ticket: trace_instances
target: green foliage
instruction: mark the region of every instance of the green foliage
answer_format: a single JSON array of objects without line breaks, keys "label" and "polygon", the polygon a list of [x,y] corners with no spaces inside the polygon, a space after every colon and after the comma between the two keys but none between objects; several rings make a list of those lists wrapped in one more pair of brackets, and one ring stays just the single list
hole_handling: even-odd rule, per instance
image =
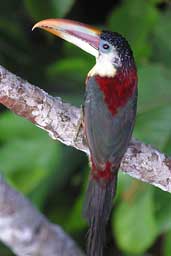
[{"label": "green foliage", "polygon": [[170,38],[171,24],[170,19],[171,21],[171,13],[169,10],[166,14],[162,15],[153,31],[152,44],[153,49],[153,53],[152,56],[154,61],[162,61],[163,64],[169,67],[171,67],[171,57],[170,59],[171,51],[171,42]]},{"label": "green foliage", "polygon": [[165,233],[163,232],[168,232],[170,229],[171,231],[171,220],[170,216],[171,212],[171,198],[169,193],[164,193],[160,190],[159,189],[155,189],[154,193],[155,211],[155,217],[157,221],[157,230],[158,234]]},{"label": "green foliage", "polygon": [[160,64],[153,64],[149,63],[151,64],[142,65],[140,66],[138,71],[139,77],[139,91],[138,110],[138,114],[142,114],[149,111],[170,105],[171,93],[170,86],[171,76],[170,69],[167,68]]},{"label": "green foliage", "polygon": [[164,241],[163,252],[163,256],[170,256],[171,248],[171,242],[170,244],[171,238],[171,231],[167,233]]},{"label": "green foliage", "polygon": [[87,225],[85,219],[84,219],[82,214],[84,201],[85,189],[84,189],[80,196],[77,199],[73,207],[72,207],[70,215],[67,222],[65,224],[65,226],[64,226],[67,231],[72,232],[80,231],[86,227]]},{"label": "green foliage", "polygon": [[[12,185],[27,195],[51,220],[60,224],[81,244],[85,237],[87,224],[82,216],[82,209],[88,173],[87,161],[83,154],[50,139],[47,134],[28,122],[7,111],[3,111],[0,115],[0,169]],[[99,20],[98,11],[93,13],[93,18],[84,11],[90,9],[88,0],[83,9],[82,1],[66,0],[37,1],[29,0],[19,1],[15,0],[11,1],[7,0],[1,3],[0,14],[0,64],[5,66],[14,72],[54,94],[61,95],[68,101],[78,105],[82,102],[84,87],[84,81],[87,73],[94,64],[95,60],[86,53],[72,45],[50,36],[42,31],[31,32],[31,27],[38,21],[42,19],[68,16],[71,20],[80,17],[84,13],[88,20]],[[131,45],[138,63],[139,83],[139,90],[138,111],[134,136],[147,143],[151,143],[164,152],[171,154],[171,75],[170,71],[171,65],[171,10],[165,1],[157,0],[126,0],[124,1],[113,1],[113,7],[106,12],[102,10],[106,24],[103,24],[102,17],[98,25],[119,32],[127,38]],[[170,194],[132,179],[126,175],[120,173],[119,177],[118,192],[112,217],[111,226],[112,232],[120,254],[124,256],[139,256],[152,255],[159,256],[154,251],[157,243],[163,256],[169,256],[171,251],[170,241],[171,237],[171,198]],[[0,254],[6,256],[11,255],[7,250],[0,246]],[[162,237],[162,244],[157,238]]]},{"label": "green foliage", "polygon": [[68,13],[75,1],[73,0],[57,0],[59,1],[51,0],[47,1],[43,0],[24,0],[25,5],[26,9],[30,15],[32,17],[36,20],[39,20],[49,18],[62,17]]},{"label": "green foliage", "polygon": [[141,186],[136,190],[136,194],[133,194],[130,199],[128,196],[129,190],[127,192],[127,199],[123,200],[118,204],[114,214],[113,223],[113,228],[118,246],[122,248],[125,252],[132,253],[140,253],[145,252],[148,248],[154,241],[156,237],[157,233],[157,228],[154,216],[154,206],[153,197],[151,189],[146,186]]},{"label": "green foliage", "polygon": [[[13,183],[17,188],[25,193],[30,194],[40,183],[47,182],[47,178],[52,175],[55,169],[59,162],[60,156],[60,152],[59,145],[50,139],[43,131],[39,130],[27,121],[10,113],[5,113],[0,115],[0,125],[1,129],[0,138],[0,142],[3,143],[0,148],[0,166],[2,173],[8,177],[9,181]],[[42,202],[44,199],[42,197]],[[58,158],[55,156],[58,155]]]},{"label": "green foliage", "polygon": [[109,18],[109,28],[114,31],[118,31],[122,34],[128,39],[132,46],[134,50],[136,58],[138,61],[147,57],[148,57],[151,51],[151,45],[148,44],[149,36],[150,33],[156,24],[157,20],[158,20],[159,16],[158,12],[156,8],[154,8],[154,4],[150,1],[143,1],[131,0],[133,1],[125,0],[122,4],[117,10],[114,10]]}]

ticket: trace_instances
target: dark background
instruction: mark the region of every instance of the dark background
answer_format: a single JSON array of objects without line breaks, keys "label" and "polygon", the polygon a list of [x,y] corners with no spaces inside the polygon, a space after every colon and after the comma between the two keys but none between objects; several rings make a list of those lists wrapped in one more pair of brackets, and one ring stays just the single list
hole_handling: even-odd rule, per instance
[{"label": "dark background", "polygon": [[[31,31],[32,26],[38,21],[45,18],[64,17],[95,25],[99,27],[122,33],[130,42],[137,62],[139,77],[139,96],[137,120],[134,132],[135,137],[156,147],[167,154],[171,154],[171,6],[170,1],[154,0],[112,0],[99,1],[69,0],[50,0],[46,1],[40,0],[7,0],[0,3],[0,64],[32,83],[37,85],[54,95],[61,96],[65,100],[79,106],[83,100],[84,88],[84,82],[86,75],[95,62],[94,58],[85,53],[81,50],[43,31],[37,30]],[[89,169],[86,156],[74,149],[63,145],[50,139],[47,134],[20,117],[16,116],[1,106],[0,123],[0,168],[10,183],[32,200],[43,213],[52,221],[61,225],[78,243],[84,249],[88,225],[82,217],[82,207]],[[119,178],[118,191],[115,205],[107,231],[107,244],[104,255],[131,256],[171,256],[171,195],[165,192],[120,173]],[[13,255],[4,246],[0,244],[0,255],[7,256]]]}]

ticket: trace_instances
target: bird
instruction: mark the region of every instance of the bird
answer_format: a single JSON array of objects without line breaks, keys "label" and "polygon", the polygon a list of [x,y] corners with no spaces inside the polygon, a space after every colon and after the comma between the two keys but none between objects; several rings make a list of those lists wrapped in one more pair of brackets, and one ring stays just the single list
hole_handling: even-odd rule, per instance
[{"label": "bird", "polygon": [[127,40],[119,33],[105,30],[101,30],[92,26],[72,20],[62,19],[48,19],[37,22],[32,29],[41,28],[75,45],[85,51],[94,56],[96,61],[94,67],[89,71],[85,81],[85,96],[83,106],[83,126],[85,136],[90,153],[89,159],[91,172],[90,170],[89,181],[87,189],[84,210],[84,214],[88,222],[89,226],[87,246],[87,256],[102,256],[104,249],[106,237],[106,226],[109,220],[113,205],[113,199],[116,193],[118,171],[123,157],[128,147],[132,134],[136,117],[138,91],[137,87],[138,83],[137,69],[132,50]]}]

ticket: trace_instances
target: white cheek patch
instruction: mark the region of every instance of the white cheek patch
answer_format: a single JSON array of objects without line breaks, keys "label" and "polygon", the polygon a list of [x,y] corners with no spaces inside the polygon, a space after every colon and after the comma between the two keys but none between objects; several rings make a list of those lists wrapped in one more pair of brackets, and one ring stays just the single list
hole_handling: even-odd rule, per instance
[{"label": "white cheek patch", "polygon": [[102,77],[114,77],[116,73],[117,70],[116,69],[112,63],[113,56],[113,52],[109,53],[100,55],[96,60],[96,63],[94,67],[89,71],[88,76],[93,76],[98,75]]}]

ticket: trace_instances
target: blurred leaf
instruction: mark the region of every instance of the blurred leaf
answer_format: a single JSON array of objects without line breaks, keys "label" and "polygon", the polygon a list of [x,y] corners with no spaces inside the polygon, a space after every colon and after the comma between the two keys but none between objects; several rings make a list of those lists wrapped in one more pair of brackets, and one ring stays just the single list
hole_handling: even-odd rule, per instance
[{"label": "blurred leaf", "polygon": [[127,38],[131,45],[136,57],[136,60],[139,61],[144,58],[149,56],[151,51],[151,47],[148,41],[149,36],[152,30],[156,24],[159,15],[154,3],[150,1],[139,0],[139,1],[135,0],[129,1],[130,0],[125,0],[119,8],[114,10],[109,18],[108,22],[110,30],[118,32],[122,34]]},{"label": "blurred leaf", "polygon": [[[0,17],[0,25],[1,37],[4,34],[8,36],[8,38],[12,39],[19,43],[23,42],[22,43],[20,46],[21,48],[23,44],[27,45],[26,34],[23,30],[21,25],[17,20],[13,19],[10,20],[7,18]],[[1,39],[2,41],[2,38]]]},{"label": "blurred leaf", "polygon": [[[61,144],[60,146],[61,154],[60,163],[57,168],[59,169],[55,173],[50,179],[51,179],[48,185],[49,189],[49,193],[47,202],[48,208],[47,214],[51,221],[56,222],[64,227],[68,230],[68,226],[67,223],[70,223],[70,217],[72,213],[74,206],[77,201],[77,199],[80,195],[79,189],[84,179],[82,176],[83,172],[82,171],[85,155],[80,152],[75,150],[71,147],[68,147]],[[80,170],[81,167],[81,171],[75,174],[75,170]],[[65,164],[69,161],[69,165]],[[80,212],[80,220],[82,214]],[[37,191],[34,192],[37,193]]]},{"label": "blurred leaf", "polygon": [[[53,168],[49,171],[49,175],[42,182],[38,184],[34,191],[31,194],[31,199],[37,202],[42,204],[42,197],[48,194],[48,199],[43,203],[47,203],[48,207],[48,215],[53,222],[57,222],[61,224],[66,223],[66,219],[68,219],[68,214],[70,214],[70,210],[72,203],[71,204],[72,197],[72,193],[69,195],[70,191],[65,189],[65,193],[59,193],[63,188],[68,187],[68,181],[70,181],[74,175],[74,172],[78,165],[81,165],[82,161],[82,154],[71,147],[66,146],[60,143],[57,143],[57,149],[54,158],[55,162],[56,160],[55,168]],[[70,165],[66,164],[69,159]],[[75,196],[74,199],[75,201]],[[66,202],[65,200],[66,197]]]},{"label": "blurred leaf", "polygon": [[[0,115],[0,126],[1,130],[0,137],[0,141],[3,143],[0,148],[0,167],[3,172],[10,180],[13,184],[26,193],[32,192],[37,186],[43,182],[47,182],[47,178],[54,172],[55,168],[59,162],[60,158],[60,151],[57,143],[51,139],[45,132],[39,129],[32,124],[22,118],[15,115],[9,112],[6,112]],[[41,195],[45,194],[43,190]],[[46,191],[48,191],[47,187]]]},{"label": "blurred leaf", "polygon": [[171,122],[169,117],[171,116],[171,106],[167,106],[169,107],[165,107],[157,108],[155,109],[142,114],[137,116],[136,125],[134,131],[134,136],[139,139],[147,143],[154,145],[162,151],[165,147],[171,134]]},{"label": "blurred leaf", "polygon": [[138,70],[139,80],[138,89],[139,87],[138,108],[138,112],[141,113],[146,112],[155,108],[171,105],[171,74],[169,69],[167,69],[160,65],[156,64],[147,64],[149,65],[145,65],[141,66]]},{"label": "blurred leaf", "polygon": [[118,177],[117,192],[116,196],[116,200],[122,200],[123,198],[123,193],[125,194],[126,192],[124,191],[128,191],[132,185],[133,181],[136,181],[129,176],[130,175],[125,175],[125,173],[124,173],[120,171],[119,170]]},{"label": "blurred leaf", "polygon": [[171,85],[170,87],[171,76],[170,71],[163,67],[159,65],[145,65],[139,68],[139,87],[138,110],[138,115],[136,121],[136,125],[134,131],[134,136],[143,141],[152,144],[156,146],[161,150],[165,149],[167,144],[167,151],[171,150],[171,148],[168,142],[170,138],[171,134],[171,123],[169,118],[171,115]]},{"label": "blurred leaf", "polygon": [[30,122],[25,119],[14,114],[11,112],[7,111],[0,115],[0,131],[1,129],[0,136],[0,141],[4,142],[7,141],[11,141],[11,139],[22,138],[29,138],[46,136],[46,134],[43,130],[39,129],[34,125]]},{"label": "blurred leaf", "polygon": [[171,230],[171,194],[163,191],[159,189],[155,189],[154,194],[155,212],[157,224],[158,232],[160,234],[167,231]]},{"label": "blurred leaf", "polygon": [[159,61],[167,66],[171,66],[171,57],[170,59],[171,53],[171,41],[170,37],[171,29],[171,11],[169,11],[164,14],[161,14],[160,17],[159,21],[155,27],[153,33],[152,39],[151,40],[153,48],[152,57],[154,61]]},{"label": "blurred leaf", "polygon": [[51,18],[53,18],[58,15],[56,15],[56,10],[53,5],[51,0],[47,1],[37,0],[24,0],[25,7],[28,12],[33,19],[37,21],[38,21],[42,19]]},{"label": "blurred leaf", "polygon": [[69,221],[65,222],[65,230],[69,232],[77,232],[83,230],[87,225],[85,218],[83,216],[83,210],[84,198],[84,194],[80,194],[82,195],[77,199],[75,204],[71,210],[71,212],[68,218],[68,220]]},{"label": "blurred leaf", "polygon": [[75,1],[76,0],[48,0],[50,1],[42,0],[24,0],[25,6],[27,10],[31,17],[32,17],[37,21],[42,19],[53,18],[57,18],[62,17],[68,13]]},{"label": "blurred leaf", "polygon": [[171,252],[171,231],[167,233],[166,234],[164,239],[163,248],[163,254],[161,255],[166,256],[170,256]]},{"label": "blurred leaf", "polygon": [[[52,77],[57,75],[61,75],[66,76],[66,73],[70,80],[70,78],[74,78],[77,80],[84,80],[90,68],[90,63],[85,60],[86,59],[80,58],[65,58],[65,59],[58,61],[52,64],[48,69],[48,75]],[[72,62],[72,66],[71,64]]]},{"label": "blurred leaf", "polygon": [[8,1],[7,0],[2,2],[1,1],[0,16],[4,15],[5,16],[4,14],[8,12],[8,13],[10,16],[14,14],[14,9],[19,8],[17,7],[21,4],[20,3],[18,0]]},{"label": "blurred leaf", "polygon": [[167,140],[167,141],[164,146],[163,149],[163,150],[167,155],[171,155],[171,132]]},{"label": "blurred leaf", "polygon": [[58,13],[58,16],[61,17],[65,16],[70,10],[73,5],[75,1],[76,0],[51,0],[55,9],[56,9],[56,13]]},{"label": "blurred leaf", "polygon": [[0,51],[1,53],[4,57],[5,62],[1,62],[2,65],[6,65],[6,62],[10,64],[15,61],[15,65],[18,64],[23,65],[30,64],[32,60],[32,59],[30,55],[31,51],[31,45],[28,39],[25,29],[24,31],[20,21],[15,18],[10,19],[6,17],[1,17],[0,20],[0,32],[1,36],[0,45]]},{"label": "blurred leaf", "polygon": [[10,141],[6,143],[1,147],[0,152],[0,157],[1,169],[14,183],[21,190],[27,193],[31,192],[35,187],[39,183],[53,171],[58,159],[56,156],[57,152],[56,144],[48,138],[44,137],[45,138],[37,138],[26,140],[19,139]]},{"label": "blurred leaf", "polygon": [[61,89],[61,86],[64,92],[64,90],[68,93],[70,93],[70,98],[73,94],[77,95],[78,100],[80,103],[80,97],[82,98],[84,94],[85,82],[87,75],[93,64],[91,66],[91,61],[87,61],[86,59],[79,57],[81,58],[75,57],[77,58],[71,57],[69,58],[65,58],[62,60],[58,61],[54,63],[50,66],[49,67],[47,71],[48,72],[48,76],[53,83],[56,83],[57,80],[60,87]]},{"label": "blurred leaf", "polygon": [[[153,194],[151,188],[152,187],[144,186],[145,189],[135,194],[134,197],[129,200],[122,201],[115,210],[113,218],[113,230],[118,245],[120,249],[131,254],[142,253],[151,246],[155,239],[157,234],[156,231],[156,224],[154,214]],[[140,189],[142,190],[142,185]]]},{"label": "blurred leaf", "polygon": [[84,171],[84,180],[86,180],[86,183],[84,183],[81,189],[79,197],[76,199],[75,203],[72,208],[68,220],[65,224],[65,229],[69,232],[77,232],[83,230],[87,225],[87,223],[84,217],[83,218],[83,213],[85,201],[86,192],[88,179],[88,169],[86,166],[86,169]]}]

